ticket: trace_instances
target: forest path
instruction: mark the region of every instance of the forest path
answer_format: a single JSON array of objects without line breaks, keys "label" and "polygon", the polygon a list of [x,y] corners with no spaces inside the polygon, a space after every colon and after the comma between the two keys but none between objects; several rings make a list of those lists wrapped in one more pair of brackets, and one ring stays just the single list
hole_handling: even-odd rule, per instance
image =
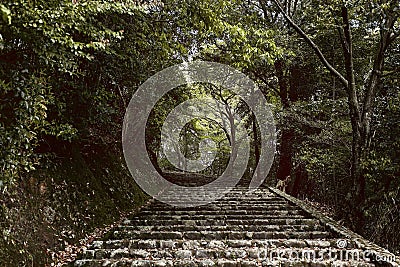
[{"label": "forest path", "polygon": [[225,267],[280,266],[397,266],[394,261],[390,264],[376,261],[384,257],[388,261],[393,261],[393,255],[334,222],[303,202],[273,188],[260,188],[250,194],[245,186],[237,186],[219,200],[203,206],[193,207],[174,207],[152,199],[137,213],[132,215],[110,231],[100,240],[94,241],[72,265],[77,266],[212,266]]}]

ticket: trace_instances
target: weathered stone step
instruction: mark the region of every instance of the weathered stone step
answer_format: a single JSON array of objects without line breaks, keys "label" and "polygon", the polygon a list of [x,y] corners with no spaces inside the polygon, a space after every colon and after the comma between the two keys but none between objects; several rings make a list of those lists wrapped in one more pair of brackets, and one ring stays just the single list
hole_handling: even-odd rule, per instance
[{"label": "weathered stone step", "polygon": [[[251,199],[247,199],[235,198],[236,199],[229,198],[229,199],[217,201],[217,205],[227,206],[225,205],[236,205],[240,204],[252,206]],[[173,204],[173,206],[178,206],[183,207],[181,206],[191,207],[190,203],[189,203],[185,200],[181,200],[177,198],[168,199],[164,199],[164,201],[167,200],[169,204]],[[256,204],[272,204],[270,205],[277,204],[288,204],[288,202],[286,202],[282,199],[283,200],[276,200],[270,201],[268,200],[258,199],[253,203]],[[216,203],[214,202],[206,201],[200,200],[199,199],[195,206],[198,207],[203,207]],[[165,207],[167,206],[163,203],[155,203],[154,206],[160,206]],[[203,204],[198,204],[201,203]]]},{"label": "weathered stone step", "polygon": [[270,205],[272,206],[277,205],[275,206],[286,205],[292,205],[287,202],[283,200],[271,201],[266,201],[263,200],[259,201],[246,201],[248,202],[240,201],[223,201],[208,203],[205,205],[194,207],[172,207],[169,205],[164,203],[158,202],[154,203],[150,206],[155,208],[156,209],[190,209],[195,210],[199,209],[206,208],[209,206],[224,207],[245,206],[249,207],[250,206],[266,206]]},{"label": "weathered stone step", "polygon": [[141,225],[137,226],[127,225],[122,225],[118,226],[115,230],[120,231],[180,231],[250,231],[254,232],[259,231],[324,231],[325,227],[321,225],[316,224],[312,225],[303,224],[281,225],[250,225],[246,224],[238,225],[219,225],[207,226],[189,225],[191,224],[184,225],[180,224],[178,225],[153,225],[147,226]]},{"label": "weathered stone step", "polygon": [[305,215],[306,213],[302,210],[296,207],[291,207],[290,209],[278,210],[250,210],[252,209],[246,210],[197,210],[193,211],[189,210],[163,210],[153,211],[149,210],[141,211],[138,215],[143,217],[144,216],[153,215],[157,216],[172,215],[187,215],[196,216],[203,215],[207,216],[220,215],[235,215],[233,216],[242,215],[261,215],[268,216],[275,215],[273,216],[292,215]]},{"label": "weathered stone step", "polygon": [[[252,192],[240,190],[230,190],[232,191],[217,189],[211,190],[203,188],[201,189],[198,188],[193,190],[193,188],[187,188],[186,192],[191,193],[193,193],[193,197],[200,196],[214,196],[218,195],[218,197],[223,198],[228,198],[232,196],[236,197],[238,196],[250,198],[254,197],[273,198],[281,198],[281,196],[276,195],[275,196],[273,192],[263,190],[259,191],[259,190]],[[160,196],[167,197],[172,197],[178,195],[185,192],[184,188],[182,192],[181,188],[180,190],[176,191],[177,192],[171,191],[160,192]]]},{"label": "weathered stone step", "polygon": [[[236,197],[239,196],[249,198],[255,198],[259,197],[266,198],[282,198],[281,196],[277,195],[272,192],[268,190],[258,190],[251,192],[247,190],[237,189],[228,190],[219,188],[214,188],[214,190],[210,190],[203,188],[187,188],[187,193],[194,193],[193,197],[200,196],[206,196],[217,195],[221,197],[221,199],[232,197]],[[180,190],[175,192],[176,191],[169,191],[161,192],[160,196],[167,197],[173,197],[182,193],[182,189],[185,193],[185,189],[180,188]]]},{"label": "weathered stone step", "polygon": [[218,204],[212,204],[204,206],[192,207],[169,207],[165,205],[161,206],[162,205],[156,206],[154,205],[141,209],[141,211],[156,211],[165,210],[188,211],[210,211],[233,210],[286,210],[284,209],[293,210],[298,210],[299,208],[289,204],[285,203],[277,203],[273,204],[267,203],[255,203],[251,204],[234,204],[236,205],[228,204],[224,205]]},{"label": "weathered stone step", "polygon": [[[243,205],[262,204],[272,204],[270,205],[279,204],[288,204],[290,203],[284,200],[285,199],[277,200],[272,200],[272,201],[260,199],[259,201],[258,199],[253,202],[249,199],[244,199],[238,198],[234,199],[230,198],[228,199],[222,200],[218,200],[218,202],[202,201],[198,200],[204,204],[200,204],[196,203],[195,207],[204,207],[210,205],[228,206],[231,205],[238,205],[242,204]],[[168,199],[168,205],[172,203],[176,204],[176,206],[180,206],[181,207],[185,206],[188,207],[192,207],[185,201],[187,200],[183,200],[172,198],[174,199]],[[152,206],[159,207],[157,206],[163,207],[167,207],[167,204],[166,204],[162,202],[155,201],[152,205]]]},{"label": "weathered stone step", "polygon": [[239,193],[229,193],[220,198],[218,201],[230,201],[228,200],[238,201],[242,200],[246,201],[255,200],[274,201],[280,201],[285,200],[285,199],[279,196],[268,193],[260,193],[248,194],[237,192]]},{"label": "weathered stone step", "polygon": [[122,239],[130,238],[137,239],[187,239],[191,240],[198,239],[218,240],[225,239],[294,239],[316,239],[332,237],[332,233],[325,231],[279,231],[261,231],[257,232],[231,231],[183,231],[181,232],[175,231],[116,231],[110,232],[107,238]]},{"label": "weathered stone step", "polygon": [[197,225],[201,226],[214,225],[244,225],[248,224],[259,225],[294,225],[299,224],[312,225],[321,224],[317,219],[303,218],[290,218],[280,217],[268,219],[264,218],[260,219],[254,219],[250,218],[249,220],[229,219],[222,219],[218,220],[212,219],[199,219],[195,218],[184,220],[167,219],[163,218],[153,220],[140,218],[132,219],[128,219],[123,222],[123,225],[177,225],[181,224],[188,225]]},{"label": "weathered stone step", "polygon": [[[222,240],[193,240],[171,239],[162,240],[154,239],[126,239],[99,241],[94,241],[88,250],[103,249],[121,249],[125,248],[136,249],[199,249],[226,248],[291,248],[322,248],[337,247],[337,243],[338,239],[332,238],[334,239],[301,239],[303,240],[295,239],[280,239],[258,240],[238,240],[234,239]],[[353,241],[348,240],[346,247],[348,249],[358,248],[357,244]]]},{"label": "weathered stone step", "polygon": [[[155,266],[162,267],[213,266],[217,267],[294,266],[375,266],[365,261],[348,261],[341,261],[339,257],[321,259],[321,252],[340,251],[344,230],[336,230],[336,224],[327,224],[328,219],[320,216],[299,202],[274,189],[260,189],[250,193],[243,187],[233,190],[217,201],[194,207],[174,207],[153,199],[136,214],[131,216],[122,223],[104,235],[102,240],[94,241],[82,255],[80,260],[75,261],[75,266],[113,266],[146,267]],[[351,241],[347,237],[353,235],[345,234],[346,251],[350,251],[350,257],[367,248],[360,243],[358,237]],[[190,204],[179,198],[172,192],[165,191],[165,197],[178,204]],[[217,192],[208,192],[200,188],[193,196],[212,196]],[[305,253],[306,258],[292,258]],[[276,251],[275,257],[269,256],[271,252]],[[226,185],[220,184],[221,190]]]},{"label": "weathered stone step", "polygon": [[[236,194],[238,195],[226,195],[220,199],[216,201],[221,202],[227,201],[226,202],[230,201],[241,202],[259,201],[270,202],[275,201],[279,202],[286,201],[283,197],[269,196],[258,195],[252,196],[242,195]],[[172,195],[167,196],[169,197],[164,197],[163,199],[173,200],[179,202],[180,199],[179,199],[178,195],[174,196]],[[182,200],[182,203],[184,203],[184,200]]]},{"label": "weathered stone step", "polygon": [[305,215],[266,215],[268,214],[258,215],[249,214],[241,215],[230,214],[218,215],[204,215],[197,214],[193,215],[167,215],[161,216],[157,215],[135,216],[131,217],[131,220],[154,220],[152,221],[161,220],[176,220],[180,221],[187,220],[227,220],[225,219],[231,220],[233,219],[245,221],[259,220],[278,219],[298,219],[311,218],[311,216]]},{"label": "weathered stone step", "polygon": [[[316,260],[324,256],[329,256],[327,250],[323,248],[271,248],[267,247],[261,248],[255,248],[251,247],[247,248],[236,248],[227,247],[223,248],[210,248],[192,249],[188,248],[184,249],[131,249],[127,248],[119,249],[99,249],[87,250],[84,256],[85,259],[118,259],[122,258],[139,259],[175,259],[212,259],[214,260],[223,258],[233,260],[241,259],[260,260],[272,260],[278,258],[282,260],[287,259],[299,260],[303,259]],[[332,249],[330,251],[335,258],[342,259],[360,259],[363,254],[363,251],[359,249]]]},{"label": "weathered stone step", "polygon": [[257,220],[284,219],[310,219],[310,216],[300,215],[255,215],[249,214],[243,215],[226,214],[222,215],[208,215],[210,216],[204,215],[166,215],[162,216],[154,215],[148,215],[144,217],[139,216],[130,218],[132,220],[143,220],[143,221],[147,220],[151,221],[164,220],[184,221],[191,220],[213,220],[217,221],[226,220],[239,220],[244,222],[242,223],[248,224],[252,222],[250,221]]},{"label": "weathered stone step", "polygon": [[316,266],[321,267],[330,266],[328,267],[337,266],[360,266],[367,267],[376,265],[363,261],[355,261],[325,260],[310,261],[304,260],[295,261],[291,259],[273,260],[267,260],[259,261],[261,260],[239,259],[234,260],[224,259],[213,260],[209,259],[197,259],[181,260],[161,259],[155,260],[121,259],[103,259],[95,260],[87,259],[85,260],[79,260],[75,262],[75,267],[96,267],[100,266],[107,267],[178,267],[234,267],[255,267],[260,266],[267,267],[272,266],[277,267],[312,267]]}]

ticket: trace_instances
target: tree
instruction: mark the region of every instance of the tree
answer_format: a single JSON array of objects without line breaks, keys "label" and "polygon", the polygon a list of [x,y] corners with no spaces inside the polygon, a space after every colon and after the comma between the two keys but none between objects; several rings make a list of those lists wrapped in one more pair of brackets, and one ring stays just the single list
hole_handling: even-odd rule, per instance
[{"label": "tree", "polygon": [[[363,225],[363,220],[362,207],[365,203],[365,193],[366,181],[362,169],[362,161],[368,153],[372,137],[370,133],[372,112],[375,104],[376,94],[379,89],[380,81],[384,67],[384,63],[387,50],[400,34],[399,25],[400,11],[398,1],[390,1],[387,3],[373,2],[351,3],[336,1],[320,7],[331,12],[332,19],[335,21],[339,36],[341,41],[344,63],[345,74],[341,74],[339,70],[330,64],[319,47],[308,34],[303,31],[289,15],[284,9],[278,0],[273,1],[278,7],[280,12],[285,18],[289,24],[304,40],[313,50],[327,70],[341,82],[347,93],[349,111],[352,129],[352,139],[351,178],[353,182],[353,205],[356,215],[359,219],[359,224]],[[366,73],[360,73],[355,69],[354,64],[355,59],[353,41],[352,30],[360,21],[368,28],[379,31],[379,35],[375,44],[371,47],[374,51],[372,55],[372,63]],[[366,77],[366,79],[358,79],[355,77]]]},{"label": "tree", "polygon": [[119,132],[127,103],[136,87],[150,75],[171,62],[172,47],[167,40],[172,31],[159,22],[157,27],[151,26],[160,12],[157,6],[139,6],[130,2],[100,1],[5,1],[0,7],[0,30],[0,85],[2,89],[0,93],[0,144],[3,148],[1,152],[0,163],[4,176],[0,179],[5,183],[12,182],[42,164],[44,159],[54,154],[58,155],[73,142],[89,143],[93,145],[108,142],[111,146],[121,141]]}]

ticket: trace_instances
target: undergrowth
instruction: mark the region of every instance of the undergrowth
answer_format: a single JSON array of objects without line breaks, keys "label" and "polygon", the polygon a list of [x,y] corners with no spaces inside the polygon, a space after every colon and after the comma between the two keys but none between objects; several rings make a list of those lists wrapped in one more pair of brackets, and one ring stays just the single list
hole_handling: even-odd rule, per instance
[{"label": "undergrowth", "polygon": [[90,150],[81,148],[76,145],[70,148],[59,158],[54,158],[48,168],[44,168],[28,174],[11,188],[3,189],[0,199],[0,266],[44,266],[50,264],[54,255],[59,251],[76,242],[95,229],[111,223],[120,217],[122,213],[135,209],[145,201],[147,197],[136,184],[125,167],[123,158],[121,154],[103,146],[90,147]]}]

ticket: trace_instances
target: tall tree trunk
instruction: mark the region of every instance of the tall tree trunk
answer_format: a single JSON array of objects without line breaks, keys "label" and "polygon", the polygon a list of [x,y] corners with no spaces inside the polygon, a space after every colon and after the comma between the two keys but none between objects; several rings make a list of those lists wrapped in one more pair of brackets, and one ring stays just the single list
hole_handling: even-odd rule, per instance
[{"label": "tall tree trunk", "polygon": [[[282,132],[280,144],[280,154],[278,167],[277,174],[277,180],[285,180],[289,176],[290,176],[292,164],[292,147],[291,143],[293,138],[293,133],[286,128],[282,126]],[[284,74],[284,62],[281,60],[277,60],[274,65],[277,78],[278,78],[280,99],[283,107],[284,111],[289,108],[288,89],[288,83],[286,78]]]},{"label": "tall tree trunk", "polygon": [[[292,128],[282,127],[282,132],[280,144],[280,154],[278,167],[276,176],[278,180],[284,180],[291,175],[292,167],[293,146],[294,136],[294,131]],[[288,81],[284,74],[284,62],[281,60],[277,60],[274,65],[275,65],[276,75],[278,79],[279,87],[280,98],[284,112],[290,107],[289,90],[289,86]]]},{"label": "tall tree trunk", "polygon": [[299,195],[300,189],[304,180],[307,180],[308,176],[305,166],[306,165],[302,162],[300,162],[300,164],[295,167],[294,172],[294,176],[295,178],[292,186],[290,190],[290,194],[296,197]]},{"label": "tall tree trunk", "polygon": [[[280,99],[283,107],[283,110],[286,111],[290,108],[291,103],[297,102],[299,95],[299,89],[301,77],[301,68],[298,66],[291,66],[289,73],[289,78],[286,77],[284,73],[285,65],[283,61],[277,60],[275,63],[275,69],[278,80],[279,86]],[[296,136],[295,130],[290,126],[286,127],[282,127],[282,132],[280,146],[280,155],[278,168],[277,173],[277,180],[284,180],[292,174],[293,156],[293,147]],[[296,179],[301,179],[300,177],[296,177]],[[302,181],[298,181],[297,184],[298,184]]]},{"label": "tall tree trunk", "polygon": [[281,138],[280,151],[279,164],[277,172],[277,179],[280,180],[284,180],[289,176],[291,175],[292,167],[293,142],[294,136],[294,130],[292,129],[283,129]]},{"label": "tall tree trunk", "polygon": [[348,101],[352,131],[352,146],[351,169],[351,173],[350,173],[353,186],[352,192],[353,196],[351,200],[351,205],[354,216],[354,227],[358,227],[363,228],[365,220],[363,212],[363,206],[365,202],[365,179],[361,167],[361,161],[364,143],[363,136],[363,126],[357,94],[355,78],[352,38],[350,27],[350,21],[348,15],[348,9],[344,5],[341,9],[341,13],[343,25],[340,36],[341,36],[342,49],[344,54],[344,59],[346,74],[346,80],[348,81],[346,89],[347,91]]},{"label": "tall tree trunk", "polygon": [[[256,167],[260,159],[260,147],[258,134],[257,127],[257,121],[255,116],[253,113],[252,120],[252,130],[254,137],[254,147],[255,161],[255,165]],[[259,178],[260,173],[257,173],[257,174]],[[257,170],[259,170],[259,168],[254,169]]]}]

